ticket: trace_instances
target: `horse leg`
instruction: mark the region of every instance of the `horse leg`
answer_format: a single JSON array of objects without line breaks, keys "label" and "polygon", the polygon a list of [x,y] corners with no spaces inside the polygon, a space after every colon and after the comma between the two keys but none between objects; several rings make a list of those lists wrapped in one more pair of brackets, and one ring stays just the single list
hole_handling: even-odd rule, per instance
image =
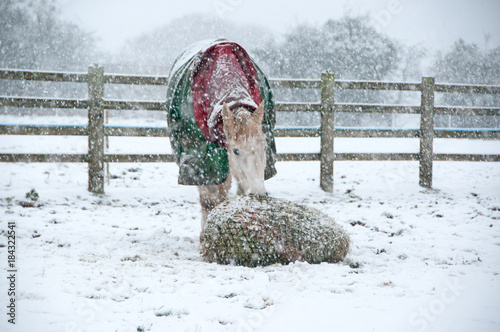
[{"label": "horse leg", "polygon": [[245,191],[243,187],[239,182],[237,185],[237,195],[239,196],[243,196],[245,195]]},{"label": "horse leg", "polygon": [[225,182],[219,185],[198,186],[198,192],[199,190],[202,217],[201,220],[201,228],[200,239],[203,235],[204,230],[206,223],[207,217],[211,210],[228,198],[228,193],[231,186],[231,175],[229,174]]}]

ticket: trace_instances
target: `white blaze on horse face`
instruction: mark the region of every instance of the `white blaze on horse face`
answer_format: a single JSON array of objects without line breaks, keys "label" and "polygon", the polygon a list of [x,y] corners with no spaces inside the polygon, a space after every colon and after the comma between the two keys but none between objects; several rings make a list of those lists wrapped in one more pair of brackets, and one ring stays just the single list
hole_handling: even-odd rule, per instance
[{"label": "white blaze on horse face", "polygon": [[233,113],[225,104],[223,110],[224,132],[227,140],[227,144],[230,172],[238,182],[238,194],[266,194],[266,190],[264,184],[264,174],[266,163],[265,151],[266,141],[262,128],[264,101],[253,113],[244,108],[240,108]]},{"label": "white blaze on horse face", "polygon": [[240,142],[232,142],[228,147],[230,171],[238,183],[238,194],[266,194],[266,190],[264,184],[265,158],[264,152],[265,146],[265,140],[263,139],[250,139]]}]

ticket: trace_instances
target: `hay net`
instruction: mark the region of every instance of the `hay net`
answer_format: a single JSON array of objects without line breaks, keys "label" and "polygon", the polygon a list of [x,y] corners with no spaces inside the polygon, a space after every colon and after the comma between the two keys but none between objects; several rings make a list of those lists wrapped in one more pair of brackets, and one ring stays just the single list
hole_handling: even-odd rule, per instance
[{"label": "hay net", "polygon": [[317,210],[285,200],[264,196],[239,196],[223,203],[214,209],[209,215],[201,244],[202,255],[209,261],[224,264],[231,264],[249,266],[257,266],[278,263],[287,264],[294,261],[305,261],[310,263],[337,262],[344,259],[349,249],[350,240],[346,232],[331,218]]}]

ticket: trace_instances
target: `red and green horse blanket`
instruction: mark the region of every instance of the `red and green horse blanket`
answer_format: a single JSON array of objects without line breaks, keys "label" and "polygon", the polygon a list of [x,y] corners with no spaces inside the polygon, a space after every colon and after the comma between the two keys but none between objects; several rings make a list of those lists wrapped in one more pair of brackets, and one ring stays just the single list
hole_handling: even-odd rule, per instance
[{"label": "red and green horse blanket", "polygon": [[232,109],[243,106],[251,111],[255,110],[263,99],[265,103],[264,117],[262,128],[267,140],[265,180],[276,174],[275,163],[276,151],[273,130],[275,123],[272,94],[268,80],[256,63],[240,45],[226,40],[217,40],[195,44],[184,51],[175,61],[170,74],[167,92],[167,117],[171,144],[179,169],[179,183],[186,185],[210,185],[221,184],[228,177],[229,167],[225,138],[223,134],[222,108],[225,102]]}]

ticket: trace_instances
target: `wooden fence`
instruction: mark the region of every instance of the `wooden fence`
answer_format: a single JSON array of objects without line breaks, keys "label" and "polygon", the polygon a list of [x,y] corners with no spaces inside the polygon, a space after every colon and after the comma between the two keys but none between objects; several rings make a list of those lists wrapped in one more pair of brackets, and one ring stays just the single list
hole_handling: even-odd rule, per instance
[{"label": "wooden fence", "polygon": [[[434,114],[455,115],[500,116],[500,107],[438,107],[434,105],[434,94],[440,92],[455,93],[500,94],[500,86],[444,84],[436,84],[433,77],[423,77],[421,83],[411,83],[335,80],[334,75],[326,73],[319,79],[272,79],[271,84],[274,89],[284,88],[297,89],[320,89],[322,100],[318,103],[275,103],[275,112],[321,112],[321,128],[305,129],[281,128],[274,131],[276,137],[321,137],[321,153],[298,153],[278,154],[277,161],[320,161],[320,187],[327,192],[333,192],[334,161],[359,160],[408,160],[419,161],[419,185],[429,189],[432,185],[432,161],[500,161],[500,155],[433,154],[433,138],[500,139],[500,130],[470,130],[466,131],[434,130]],[[104,84],[156,85],[167,86],[167,76],[147,76],[104,74],[104,67],[90,66],[87,73],[75,73],[15,70],[0,70],[0,79],[84,83],[88,84],[88,99],[43,98],[0,96],[0,107],[26,107],[80,109],[88,109],[88,126],[66,126],[0,125],[0,135],[73,135],[88,136],[88,154],[0,154],[0,162],[71,162],[88,163],[89,192],[104,194],[105,164],[116,162],[175,162],[174,156],[170,154],[105,154],[105,140],[107,136],[133,136],[168,137],[167,128],[144,128],[108,127],[104,125],[105,110],[140,110],[165,111],[165,102],[114,100],[104,98]],[[420,130],[342,129],[334,127],[335,114],[340,112],[363,113],[421,114]],[[334,153],[334,141],[335,137],[391,137],[420,139],[420,153]],[[335,103],[335,92],[343,89],[373,90],[418,91],[421,95],[421,104],[417,106],[385,105],[346,103]]]}]

